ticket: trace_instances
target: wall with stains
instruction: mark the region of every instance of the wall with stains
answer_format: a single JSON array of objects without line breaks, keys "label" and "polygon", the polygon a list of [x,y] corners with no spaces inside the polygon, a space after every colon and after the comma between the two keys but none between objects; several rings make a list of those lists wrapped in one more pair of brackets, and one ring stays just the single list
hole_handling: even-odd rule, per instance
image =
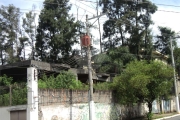
[{"label": "wall with stains", "polygon": [[[39,118],[41,120],[89,120],[89,108],[88,104],[73,104],[69,106],[59,105],[40,106],[41,114]],[[119,118],[120,112],[120,107],[117,105],[109,104],[95,103],[95,116],[96,120],[117,120]]]}]

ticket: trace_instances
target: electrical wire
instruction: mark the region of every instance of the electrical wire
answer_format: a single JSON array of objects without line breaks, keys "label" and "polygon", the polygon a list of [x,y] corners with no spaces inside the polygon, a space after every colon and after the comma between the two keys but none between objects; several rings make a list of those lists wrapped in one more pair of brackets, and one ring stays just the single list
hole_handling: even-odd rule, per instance
[{"label": "electrical wire", "polygon": [[[156,5],[161,5],[162,6],[180,7],[180,6],[176,6],[176,5],[161,4],[159,3],[159,4],[156,3],[152,3]],[[93,2],[93,1],[79,0],[79,1],[83,1],[83,2],[91,2],[91,3],[96,3],[97,4],[97,2]],[[160,10],[160,11],[164,11],[164,12],[174,12],[174,13],[180,13],[175,11],[166,11],[166,10]],[[58,4],[58,3],[50,3],[50,2],[45,2],[46,4]],[[42,1],[34,1],[34,2],[42,2]],[[32,1],[32,0],[26,0],[26,1]],[[141,2],[141,3],[147,3],[147,2]],[[74,3],[71,2],[69,2],[75,5]],[[88,12],[90,12],[91,13],[94,14],[94,13],[90,12],[89,10]],[[94,7],[93,9],[97,10]],[[128,0],[125,0],[125,1],[128,1]],[[132,0],[129,0],[129,1],[132,1]],[[83,8],[84,10],[87,10]],[[158,12],[159,10],[157,10]],[[81,2],[82,3],[82,2]],[[107,3],[108,4],[108,3]],[[88,6],[88,5],[87,5]],[[90,7],[90,6],[89,6]],[[81,7],[82,8],[82,7]],[[92,7],[91,7],[92,8]]]}]

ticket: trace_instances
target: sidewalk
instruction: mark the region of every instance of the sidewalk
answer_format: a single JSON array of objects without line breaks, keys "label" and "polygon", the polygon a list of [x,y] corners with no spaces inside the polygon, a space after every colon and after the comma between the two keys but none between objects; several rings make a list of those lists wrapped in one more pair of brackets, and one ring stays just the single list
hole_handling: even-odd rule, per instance
[{"label": "sidewalk", "polygon": [[[153,116],[153,120],[162,120],[173,117],[180,115],[180,114],[174,113],[164,113],[162,114],[154,114]],[[144,116],[145,117],[140,117],[132,119],[133,120],[146,120],[148,119]]]},{"label": "sidewalk", "polygon": [[153,117],[154,119],[152,120],[162,120],[174,117],[180,115],[180,114],[174,113],[166,113],[162,114],[154,114]]}]

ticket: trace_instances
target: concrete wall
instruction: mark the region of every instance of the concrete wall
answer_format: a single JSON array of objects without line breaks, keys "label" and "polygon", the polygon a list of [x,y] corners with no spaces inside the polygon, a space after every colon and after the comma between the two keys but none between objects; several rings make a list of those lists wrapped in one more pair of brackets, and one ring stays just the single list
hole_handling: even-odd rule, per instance
[{"label": "concrete wall", "polygon": [[[39,103],[38,114],[39,120],[88,120],[89,118],[89,107],[88,100],[89,96],[88,95],[88,91],[81,91],[61,90],[39,90],[39,98],[38,105]],[[148,110],[147,104],[143,104],[143,103],[132,106],[124,106],[117,104],[114,102],[114,98],[111,91],[97,91],[94,93],[95,111],[95,116],[97,120],[115,120],[119,118],[119,117],[131,119],[133,117],[141,116],[147,114]],[[1,107],[0,110],[0,120],[10,120],[10,111],[22,110],[26,110],[27,109],[27,105],[20,105],[22,106]],[[171,112],[175,111],[175,100],[173,97],[172,100],[166,101],[162,101],[161,104],[163,104],[163,112]],[[160,103],[156,100],[153,104],[153,113],[159,113],[161,112]]]},{"label": "concrete wall", "polygon": [[0,120],[10,120],[10,111],[17,111],[22,110],[26,110],[27,106],[28,105],[19,105],[15,106],[11,106],[5,107],[0,107]]},{"label": "concrete wall", "polygon": [[[81,91],[61,90],[53,89],[51,90],[47,89],[45,90],[39,90],[39,120],[52,120],[50,119],[61,120],[88,120],[89,118],[89,108],[88,101],[89,97],[88,95],[88,91]],[[114,103],[115,99],[112,94],[112,91],[96,91],[93,95],[93,99],[95,103],[94,107],[95,109],[95,116],[97,120],[103,119],[106,120],[116,120],[121,116],[124,118],[130,118],[139,116],[143,115],[147,112],[146,109],[146,105],[144,104],[139,104],[135,106],[124,106],[117,104]]]},{"label": "concrete wall", "polygon": [[[70,104],[83,103],[88,103],[89,97],[88,91],[80,90],[73,90],[55,89],[39,89],[39,105],[46,105],[63,104],[67,104],[72,103]],[[93,99],[95,103],[113,103],[114,101],[113,94],[112,96],[112,91],[95,91],[95,93],[93,95]]]},{"label": "concrete wall", "polygon": [[[57,105],[40,106],[39,109],[39,120],[89,120],[89,106],[86,102],[86,104],[73,104],[68,106],[68,105]],[[121,106],[118,104],[112,104],[105,103],[107,104],[101,103],[95,103],[95,120],[119,120],[122,116],[122,119],[130,119],[134,117],[140,116],[145,114],[148,111],[145,111],[145,107],[147,107],[143,105],[139,106],[128,107],[126,106]]]},{"label": "concrete wall", "polygon": [[[39,120],[73,120],[89,120],[89,108],[88,104],[74,104],[69,106],[61,105],[57,105],[41,106],[40,108],[41,114],[39,118]],[[120,113],[119,106],[116,106],[112,104],[108,104],[96,103],[95,106],[95,116],[96,120],[117,120],[120,115]]]},{"label": "concrete wall", "polygon": [[10,112],[8,111],[10,107],[1,107],[0,110],[0,120],[10,120]]}]

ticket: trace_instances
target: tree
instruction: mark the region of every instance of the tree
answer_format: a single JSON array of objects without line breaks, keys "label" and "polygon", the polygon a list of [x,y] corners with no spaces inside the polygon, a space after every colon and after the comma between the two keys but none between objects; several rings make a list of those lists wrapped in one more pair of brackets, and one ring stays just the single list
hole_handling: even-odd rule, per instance
[{"label": "tree", "polygon": [[68,14],[69,10],[70,10],[71,6],[68,4],[69,0],[45,0],[44,3],[44,8],[41,12],[40,16],[39,17],[39,24],[37,28],[36,45],[36,50],[37,54],[40,59],[40,60],[50,62],[59,62],[61,57],[59,56],[65,57],[69,56],[71,54],[72,50],[72,45],[78,41],[76,39],[72,39],[76,36],[78,29],[78,22],[74,22],[74,18]]},{"label": "tree", "polygon": [[149,110],[149,114],[147,115],[151,115],[152,111],[152,102],[156,99],[160,98],[163,96],[168,96],[170,93],[172,89],[172,85],[173,81],[172,82],[173,74],[173,68],[161,62],[155,61],[149,61],[151,62],[143,61],[134,61],[130,63],[129,63],[126,68],[121,75],[115,77],[113,82],[113,86],[117,92],[119,102],[123,104],[130,104],[140,102],[146,102],[148,105]]},{"label": "tree", "polygon": [[[20,34],[21,36],[19,38],[19,46],[17,50],[19,52],[17,52],[19,57],[24,59],[20,59],[22,60],[25,60],[26,56],[25,58],[26,52],[26,51],[25,47],[28,46],[28,40],[29,40],[21,31]],[[24,55],[22,56],[24,57],[21,57],[22,51]]]},{"label": "tree", "polygon": [[177,48],[174,49],[174,57],[176,70],[177,71],[179,76],[180,76],[180,48],[175,47]]},{"label": "tree", "polygon": [[19,24],[20,10],[14,6],[13,5],[5,6],[2,5],[0,9],[0,42],[0,49],[1,63],[2,65],[6,63],[11,63],[19,60],[19,58],[18,53],[14,53],[19,51],[17,51],[18,47],[18,40],[17,38],[19,30]]},{"label": "tree", "polygon": [[26,13],[26,17],[24,19],[23,17],[23,22],[22,26],[24,30],[28,37],[25,37],[29,39],[27,41],[31,48],[31,52],[30,59],[34,60],[35,58],[34,59],[35,55],[35,49],[34,44],[35,46],[36,32],[36,22],[35,24],[36,13],[33,13],[33,11],[28,12],[30,13]]},{"label": "tree", "polygon": [[158,28],[160,32],[160,35],[157,35],[156,40],[154,44],[155,49],[159,51],[161,53],[165,55],[169,55],[171,54],[170,49],[170,40],[172,39],[173,39],[173,42],[173,46],[177,47],[177,43],[176,43],[175,39],[172,38],[176,37],[175,36],[175,32],[170,29],[171,28],[163,27],[159,26]]},{"label": "tree", "polygon": [[129,48],[126,46],[122,46],[120,47],[110,49],[105,53],[107,54],[103,54],[103,53],[98,55],[93,58],[93,62],[94,60],[95,64],[98,64],[99,66],[99,72],[112,73],[120,74],[126,65],[127,64],[132,61],[136,60],[136,56],[132,54],[129,52]]},{"label": "tree", "polygon": [[[122,45],[128,45],[129,47],[130,52],[139,56],[141,48],[145,47],[147,48],[145,48],[148,52],[150,47],[147,46],[150,45],[152,40],[149,33],[149,27],[152,23],[151,16],[157,9],[157,8],[153,3],[148,0],[143,0],[142,4],[137,1],[132,1],[112,0],[101,0],[99,5],[103,6],[103,12],[109,11],[107,17],[108,15],[109,20],[106,21],[103,26],[104,31],[103,36],[104,39],[108,39],[104,43],[105,49],[107,49],[115,47]],[[145,53],[148,54],[148,53],[149,52]]]}]

